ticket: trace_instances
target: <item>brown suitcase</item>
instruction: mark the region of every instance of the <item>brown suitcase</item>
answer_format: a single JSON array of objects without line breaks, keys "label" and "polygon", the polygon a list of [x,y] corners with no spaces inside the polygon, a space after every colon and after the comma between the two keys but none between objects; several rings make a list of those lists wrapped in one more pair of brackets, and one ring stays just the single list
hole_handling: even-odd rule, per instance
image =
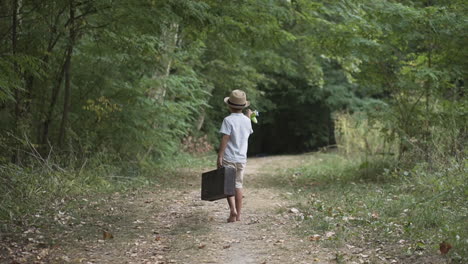
[{"label": "brown suitcase", "polygon": [[236,169],[231,167],[222,167],[215,170],[202,173],[201,198],[203,200],[212,201],[224,198],[235,195],[235,185]]}]

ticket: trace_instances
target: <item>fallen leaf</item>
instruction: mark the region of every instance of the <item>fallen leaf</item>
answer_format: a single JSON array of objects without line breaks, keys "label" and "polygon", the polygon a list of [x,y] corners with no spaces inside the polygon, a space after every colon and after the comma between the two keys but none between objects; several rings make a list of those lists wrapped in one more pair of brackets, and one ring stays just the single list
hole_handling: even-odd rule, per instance
[{"label": "fallen leaf", "polygon": [[326,238],[330,238],[335,235],[335,232],[331,231],[327,232],[326,231],[325,236]]},{"label": "fallen leaf", "polygon": [[62,256],[60,257],[61,259],[62,260],[66,262],[68,263],[72,260],[67,256]]},{"label": "fallen leaf", "polygon": [[380,217],[378,213],[377,212],[373,212],[371,215],[372,218],[375,219],[379,219]]},{"label": "fallen leaf", "polygon": [[316,241],[320,240],[321,236],[317,234],[310,236],[309,239],[311,241]]},{"label": "fallen leaf", "polygon": [[206,247],[206,245],[204,244],[202,244],[197,247],[200,249],[202,249]]},{"label": "fallen leaf", "polygon": [[284,240],[278,240],[273,244],[275,245],[279,245],[284,243]]},{"label": "fallen leaf", "polygon": [[42,259],[46,257],[48,254],[49,256],[49,249],[46,248],[46,249],[41,250],[37,256],[38,259]]},{"label": "fallen leaf", "polygon": [[291,213],[298,214],[300,211],[299,210],[295,208],[292,208],[288,211]]},{"label": "fallen leaf", "polygon": [[224,245],[223,248],[224,249],[230,248],[232,246],[230,245]]},{"label": "fallen leaf", "polygon": [[113,236],[110,232],[103,230],[103,240],[112,239],[113,237]]},{"label": "fallen leaf", "polygon": [[445,242],[440,243],[440,248],[439,248],[442,255],[443,255],[447,254],[452,247],[451,244],[448,243],[444,241]]},{"label": "fallen leaf", "polygon": [[155,241],[160,241],[161,240],[161,236],[156,236],[155,239]]}]

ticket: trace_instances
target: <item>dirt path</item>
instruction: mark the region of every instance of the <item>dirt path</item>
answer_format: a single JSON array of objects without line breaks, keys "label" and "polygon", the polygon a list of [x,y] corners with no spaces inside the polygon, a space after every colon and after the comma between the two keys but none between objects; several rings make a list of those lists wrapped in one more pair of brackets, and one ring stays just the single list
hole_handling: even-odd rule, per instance
[{"label": "dirt path", "polygon": [[[249,159],[245,180],[243,221],[233,223],[226,223],[228,208],[225,200],[211,202],[201,201],[199,184],[201,171],[192,171],[183,179],[182,188],[140,191],[131,195],[115,195],[98,208],[106,216],[106,220],[95,221],[96,216],[84,216],[80,221],[84,224],[70,232],[82,232],[89,230],[89,234],[70,242],[66,242],[54,249],[50,249],[42,259],[50,263],[217,263],[223,264],[234,263],[244,264],[253,263],[334,263],[332,253],[297,235],[292,231],[296,223],[295,216],[286,197],[288,194],[283,193],[268,183],[272,176],[280,174],[284,169],[300,164],[303,160],[304,156],[278,156],[272,157]],[[87,220],[95,222],[86,229]],[[101,234],[102,230],[108,231],[107,235]]]}]

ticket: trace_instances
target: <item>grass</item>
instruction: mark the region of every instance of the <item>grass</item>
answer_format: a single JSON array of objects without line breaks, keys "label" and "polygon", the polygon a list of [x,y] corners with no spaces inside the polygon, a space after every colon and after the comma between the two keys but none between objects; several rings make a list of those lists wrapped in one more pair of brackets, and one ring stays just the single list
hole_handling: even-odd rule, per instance
[{"label": "grass", "polygon": [[[103,229],[111,232],[117,238],[106,243],[114,243],[125,240],[135,240],[138,234],[152,235],[158,223],[153,223],[151,216],[164,208],[160,202],[143,199],[149,193],[157,194],[161,190],[168,190],[172,188],[187,188],[193,180],[194,170],[198,171],[202,168],[212,167],[216,159],[212,156],[195,157],[190,155],[182,154],[175,157],[168,157],[152,163],[110,165],[102,160],[100,161],[87,162],[86,166],[79,166],[78,170],[71,168],[63,169],[54,164],[38,164],[28,167],[19,167],[12,165],[0,165],[0,179],[0,258],[15,260],[7,249],[10,248],[16,252],[23,252],[20,262],[28,263],[35,260],[29,259],[42,250],[58,247],[71,247],[83,251],[88,243],[103,238]],[[206,221],[206,216],[195,215],[189,219],[181,219],[193,223],[182,222],[176,224],[176,232],[183,232],[188,227],[199,228],[201,233],[206,230],[200,228]],[[131,231],[138,226],[140,233]],[[134,222],[143,219],[142,223]]]},{"label": "grass", "polygon": [[431,171],[429,166],[422,164],[410,170],[399,169],[393,161],[371,158],[365,161],[357,157],[351,158],[334,153],[312,155],[310,161],[300,168],[288,171],[276,183],[296,189],[295,196],[297,200],[297,206],[306,216],[299,231],[308,236],[319,234],[323,238],[327,232],[336,232],[329,239],[321,239],[320,243],[330,247],[342,247],[346,244],[359,245],[366,243],[372,247],[385,247],[385,251],[398,255],[412,256],[438,254],[439,244],[445,241],[453,246],[445,257],[455,262],[463,262],[468,260],[468,203],[467,166],[454,163],[451,166]]},{"label": "grass", "polygon": [[[211,156],[195,157],[185,154],[181,154],[178,156],[161,159],[155,162],[141,162],[137,164],[112,164],[101,157],[100,159],[88,161],[79,166],[62,168],[50,161],[40,163],[36,162],[28,166],[17,166],[13,164],[0,165],[0,201],[0,231],[6,233],[15,232],[15,227],[28,226],[37,220],[35,216],[40,212],[56,212],[60,206],[79,197],[98,197],[117,192],[125,192],[145,186],[158,184],[162,186],[179,186],[184,183],[181,179],[188,178],[179,176],[185,173],[190,173],[191,169],[207,167],[217,161]],[[72,203],[67,203],[71,206],[79,206]]]}]

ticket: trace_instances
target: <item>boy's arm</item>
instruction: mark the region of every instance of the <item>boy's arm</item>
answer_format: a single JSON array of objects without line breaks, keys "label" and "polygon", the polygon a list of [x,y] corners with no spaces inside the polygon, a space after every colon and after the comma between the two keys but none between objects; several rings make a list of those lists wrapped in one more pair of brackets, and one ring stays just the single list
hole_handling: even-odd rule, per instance
[{"label": "boy's arm", "polygon": [[230,138],[230,135],[223,134],[220,144],[218,154],[217,162],[217,166],[218,168],[222,167],[222,163],[224,155],[224,152],[227,146],[227,144]]},{"label": "boy's arm", "polygon": [[246,116],[250,119],[250,118],[252,114],[253,113],[251,109],[247,109],[245,113]]}]

